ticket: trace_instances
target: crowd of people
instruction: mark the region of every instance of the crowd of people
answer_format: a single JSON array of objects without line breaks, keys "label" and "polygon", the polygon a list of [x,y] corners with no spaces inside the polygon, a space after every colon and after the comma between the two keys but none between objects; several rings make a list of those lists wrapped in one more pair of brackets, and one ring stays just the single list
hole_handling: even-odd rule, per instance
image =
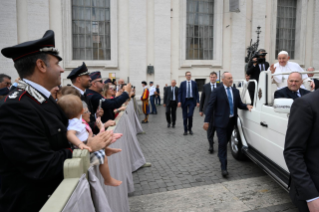
[{"label": "crowd of people", "polygon": [[90,73],[84,63],[79,67],[72,70],[68,77],[72,84],[61,87],[61,75],[64,71],[59,64],[62,59],[55,47],[54,32],[49,29],[41,39],[28,42],[2,49],[1,53],[14,61],[14,65],[20,77],[12,85],[10,76],[0,73],[0,147],[0,174],[1,178],[0,201],[0,211],[39,211],[63,179],[63,165],[65,160],[72,157],[72,149],[87,149],[90,153],[92,163],[99,164],[101,175],[103,176],[105,185],[114,186],[119,186],[122,182],[112,177],[108,164],[108,157],[122,150],[108,147],[123,135],[107,129],[116,124],[114,120],[120,111],[125,110],[125,106],[135,93],[130,83],[124,85],[124,80],[120,79],[117,84],[116,80],[107,79],[104,83],[99,71]]}]

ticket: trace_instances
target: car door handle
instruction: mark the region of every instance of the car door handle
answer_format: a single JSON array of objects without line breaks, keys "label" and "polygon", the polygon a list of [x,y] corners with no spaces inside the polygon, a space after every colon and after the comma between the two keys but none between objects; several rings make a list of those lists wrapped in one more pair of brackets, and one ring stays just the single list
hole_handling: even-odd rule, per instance
[{"label": "car door handle", "polygon": [[264,122],[260,122],[260,125],[264,127],[268,127],[267,123],[263,121]]}]

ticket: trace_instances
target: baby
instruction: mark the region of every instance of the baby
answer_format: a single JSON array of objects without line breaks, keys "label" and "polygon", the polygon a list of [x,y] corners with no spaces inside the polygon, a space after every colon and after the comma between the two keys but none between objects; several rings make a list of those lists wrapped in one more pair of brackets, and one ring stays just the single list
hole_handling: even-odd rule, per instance
[{"label": "baby", "polygon": [[[92,131],[89,125],[87,124],[90,120],[90,113],[85,102],[82,102],[78,96],[71,94],[60,97],[57,103],[60,106],[67,116],[69,120],[69,124],[67,133],[67,137],[70,142],[77,148],[86,149],[92,152],[92,149],[86,144],[88,140],[93,137]],[[111,177],[107,159],[106,155],[109,156],[114,153],[120,152],[122,149],[117,149],[106,147],[107,148],[91,153],[91,161],[98,159],[100,164],[99,168],[102,175],[104,179],[104,184],[111,186],[119,186],[122,182]],[[122,136],[122,134],[114,133],[111,143],[115,142],[116,140]],[[105,129],[99,118],[96,122],[99,126],[100,132],[104,131]]]}]

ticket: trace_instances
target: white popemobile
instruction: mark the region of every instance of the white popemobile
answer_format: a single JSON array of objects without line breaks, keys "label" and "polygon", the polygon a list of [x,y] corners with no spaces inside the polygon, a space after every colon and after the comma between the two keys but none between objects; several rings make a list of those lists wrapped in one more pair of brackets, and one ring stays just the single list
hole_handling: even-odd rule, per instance
[{"label": "white popemobile", "polygon": [[[249,93],[247,89],[247,84],[252,83],[256,83],[255,95],[255,101],[251,112],[242,110],[238,111],[237,127],[235,126],[231,136],[230,146],[231,152],[234,158],[239,160],[243,159],[247,156],[264,170],[271,177],[281,185],[284,189],[288,190],[289,172],[285,162],[283,154],[285,138],[290,110],[293,100],[291,99],[274,99],[274,93],[277,89],[276,85],[273,82],[272,77],[278,74],[273,74],[269,71],[264,71],[260,73],[258,87],[256,80],[249,80],[248,82],[240,81],[236,81],[235,87],[239,89],[242,101],[246,104],[251,104]],[[304,82],[305,87],[309,87],[309,82]],[[310,72],[301,72],[305,74]],[[288,75],[289,73],[283,74]]]}]

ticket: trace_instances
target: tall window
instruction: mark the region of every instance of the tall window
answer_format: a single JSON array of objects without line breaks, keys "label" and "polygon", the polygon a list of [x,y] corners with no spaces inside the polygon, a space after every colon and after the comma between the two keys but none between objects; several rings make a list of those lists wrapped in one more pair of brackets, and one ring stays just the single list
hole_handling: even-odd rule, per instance
[{"label": "tall window", "polygon": [[73,45],[73,60],[111,60],[110,29],[110,0],[72,0],[72,23]]},{"label": "tall window", "polygon": [[296,16],[297,0],[278,0],[277,15],[277,19],[276,40],[276,59],[278,54],[278,53],[283,50],[287,51],[292,60],[293,58],[294,60],[295,52],[295,47],[296,25]]},{"label": "tall window", "polygon": [[213,15],[214,7],[214,0],[187,0],[187,30],[186,37],[187,35],[186,42],[186,59],[191,60],[213,60],[213,31],[214,13]]}]

